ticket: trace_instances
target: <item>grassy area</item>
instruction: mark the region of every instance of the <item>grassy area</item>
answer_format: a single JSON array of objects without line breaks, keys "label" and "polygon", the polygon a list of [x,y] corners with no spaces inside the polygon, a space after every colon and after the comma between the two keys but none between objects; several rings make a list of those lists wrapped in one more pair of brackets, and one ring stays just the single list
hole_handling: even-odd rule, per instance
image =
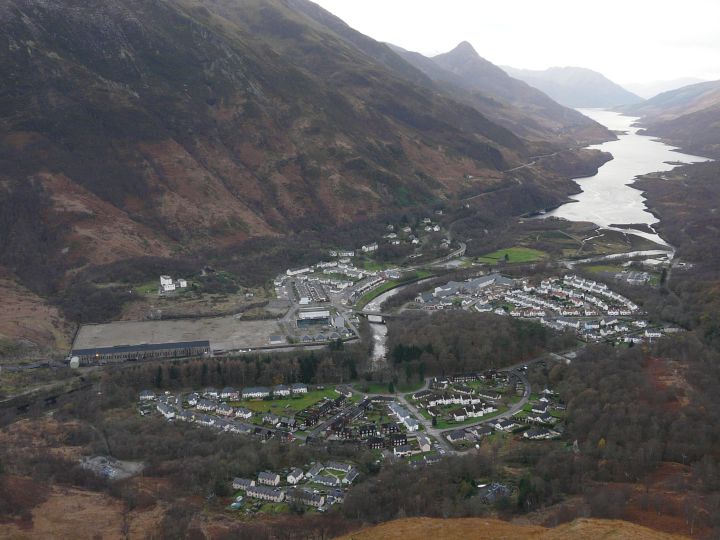
[{"label": "grassy area", "polygon": [[290,397],[282,399],[268,400],[251,400],[230,403],[234,406],[241,406],[256,412],[272,412],[279,415],[285,414],[285,412],[297,412],[319,401],[324,397],[337,398],[340,394],[334,391],[334,387],[329,387],[322,390],[311,391],[299,397]]},{"label": "grassy area", "polygon": [[406,459],[407,463],[409,463],[421,461],[423,461],[423,460],[425,456],[434,453],[431,451],[429,452],[424,452],[413,455]]},{"label": "grassy area", "polygon": [[509,407],[501,405],[498,406],[498,410],[480,417],[469,418],[461,422],[449,421],[439,418],[436,425],[437,429],[444,429],[456,427],[461,427],[466,425],[478,423],[490,418],[492,418],[507,411]]},{"label": "grassy area", "polygon": [[259,512],[270,514],[276,514],[285,513],[290,509],[286,503],[271,503],[269,502],[262,505]]},{"label": "grassy area", "polygon": [[136,287],[134,287],[134,291],[138,294],[143,295],[148,295],[153,294],[157,295],[159,287],[159,283],[158,280],[154,280],[143,284]]},{"label": "grassy area", "polygon": [[360,266],[365,269],[371,271],[380,271],[385,269],[388,265],[377,262],[373,260],[366,259],[360,262]]},{"label": "grassy area", "polygon": [[[380,382],[360,382],[353,385],[354,388],[360,392],[371,394],[386,394],[390,393],[389,388],[389,382],[384,383]],[[424,386],[424,381],[418,381],[420,382],[407,384],[400,383],[395,386],[395,393],[398,394],[415,392]]]},{"label": "grassy area", "polygon": [[601,265],[590,265],[582,267],[581,268],[591,273],[610,273],[615,274],[620,272],[624,270],[624,268],[618,265],[599,264]]},{"label": "grassy area", "polygon": [[486,254],[478,258],[478,261],[488,264],[496,264],[502,261],[509,263],[524,263],[540,261],[548,257],[545,252],[535,249],[517,246],[499,250]]}]

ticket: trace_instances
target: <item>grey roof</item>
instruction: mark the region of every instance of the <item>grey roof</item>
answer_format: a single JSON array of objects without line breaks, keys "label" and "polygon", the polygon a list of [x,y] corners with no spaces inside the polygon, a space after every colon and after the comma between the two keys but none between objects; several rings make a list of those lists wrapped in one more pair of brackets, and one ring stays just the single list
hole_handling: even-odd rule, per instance
[{"label": "grey roof", "polygon": [[99,355],[108,354],[116,354],[164,350],[168,350],[192,348],[210,348],[210,343],[206,340],[200,341],[176,342],[153,344],[121,345],[117,346],[79,349],[73,349],[70,354],[72,355],[85,356],[99,354]]}]

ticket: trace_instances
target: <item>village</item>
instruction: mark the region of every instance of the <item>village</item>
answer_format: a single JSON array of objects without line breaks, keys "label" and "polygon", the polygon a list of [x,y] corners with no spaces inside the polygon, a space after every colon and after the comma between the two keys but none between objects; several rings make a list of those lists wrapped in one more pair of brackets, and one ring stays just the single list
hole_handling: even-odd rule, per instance
[{"label": "village", "polygon": [[576,332],[579,339],[588,342],[607,340],[619,344],[640,343],[662,337],[667,330],[644,319],[638,306],[630,300],[612,290],[605,284],[571,274],[560,277],[551,277],[538,280],[534,284],[527,278],[513,279],[495,273],[461,282],[451,282],[419,295],[415,298],[413,307],[425,310],[452,309],[462,309],[513,317],[538,320],[541,324],[560,331],[570,329]]}]

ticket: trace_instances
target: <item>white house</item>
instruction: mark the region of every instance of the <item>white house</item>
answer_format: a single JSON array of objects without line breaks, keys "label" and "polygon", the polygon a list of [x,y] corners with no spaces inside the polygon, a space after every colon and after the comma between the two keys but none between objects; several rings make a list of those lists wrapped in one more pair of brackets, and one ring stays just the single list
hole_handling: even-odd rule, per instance
[{"label": "white house", "polygon": [[298,468],[294,468],[288,475],[287,478],[287,482],[294,485],[301,481],[304,477],[304,474],[302,470]]},{"label": "white house", "polygon": [[176,287],[175,283],[171,277],[163,274],[160,278],[160,286],[161,292],[170,292],[175,291]]},{"label": "white house", "polygon": [[280,482],[280,478],[279,474],[272,472],[268,471],[264,471],[259,473],[258,478],[258,483],[273,486],[277,486]]}]

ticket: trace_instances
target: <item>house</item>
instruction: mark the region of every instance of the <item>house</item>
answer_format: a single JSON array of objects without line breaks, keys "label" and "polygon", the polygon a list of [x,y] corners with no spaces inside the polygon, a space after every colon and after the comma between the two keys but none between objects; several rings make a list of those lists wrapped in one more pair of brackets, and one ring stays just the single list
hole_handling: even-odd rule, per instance
[{"label": "house", "polygon": [[548,404],[546,403],[536,403],[538,404],[533,404],[532,407],[531,411],[534,413],[544,413],[548,411]]},{"label": "house", "polygon": [[370,437],[367,441],[369,448],[374,449],[382,449],[384,446],[384,442],[383,438],[379,437]]},{"label": "house", "polygon": [[176,287],[174,282],[171,276],[161,275],[160,278],[160,292],[170,292],[175,291]]},{"label": "house", "polygon": [[483,503],[487,504],[491,504],[495,502],[499,499],[509,497],[513,491],[509,487],[497,482],[494,482],[490,484],[478,486],[478,496]]},{"label": "house", "polygon": [[242,399],[262,399],[270,396],[270,390],[265,387],[252,387],[248,388],[244,388],[242,391]]},{"label": "house", "polygon": [[313,270],[309,267],[302,267],[298,268],[292,269],[287,269],[286,271],[286,275],[289,276],[294,276],[303,274],[308,273],[309,273]]},{"label": "house", "polygon": [[197,403],[197,409],[203,411],[214,411],[219,405],[215,402],[210,400],[204,399],[200,399]]},{"label": "house", "polygon": [[345,473],[347,473],[352,469],[352,465],[344,463],[334,462],[328,462],[325,467],[325,469],[333,470]]},{"label": "house", "polygon": [[529,430],[524,433],[523,437],[530,440],[543,440],[550,439],[558,435],[557,433],[552,431],[545,428],[538,428],[540,429]]},{"label": "house", "polygon": [[279,485],[280,481],[280,475],[276,473],[269,471],[263,471],[258,474],[258,483],[271,486],[275,486]]},{"label": "house", "polygon": [[342,489],[333,489],[328,491],[327,500],[328,504],[343,503],[345,499],[345,494]]},{"label": "house", "polygon": [[377,242],[373,242],[373,243],[361,246],[361,250],[365,253],[372,252],[377,250],[378,248],[378,244]]},{"label": "house", "polygon": [[463,407],[458,409],[454,410],[451,414],[453,418],[456,422],[461,422],[465,420],[466,418],[466,411]]},{"label": "house", "polygon": [[281,418],[273,413],[267,412],[263,417],[263,422],[270,425],[275,426],[279,423],[280,419]]},{"label": "house", "polygon": [[420,433],[417,436],[417,441],[421,452],[427,452],[431,450],[432,446],[430,439],[424,434]]},{"label": "house", "polygon": [[348,398],[352,397],[353,392],[351,388],[347,385],[340,385],[335,388],[336,392]]},{"label": "house", "polygon": [[310,491],[296,488],[288,490],[286,497],[286,501],[291,502],[299,503],[318,508],[325,504],[325,496],[323,495],[314,493]]},{"label": "house", "polygon": [[471,432],[479,439],[486,436],[491,435],[493,431],[491,427],[486,425],[481,425],[483,426],[479,426],[472,428]]},{"label": "house", "polygon": [[182,278],[179,278],[177,282],[177,285],[181,288],[187,288],[188,284],[187,280]]},{"label": "house", "polygon": [[394,447],[403,445],[407,443],[407,436],[403,433],[395,433],[390,435],[386,439],[386,444],[390,447]]},{"label": "house", "polygon": [[216,413],[223,416],[232,416],[234,413],[234,408],[231,406],[227,404],[224,403],[219,405],[216,409]]},{"label": "house", "polygon": [[249,435],[253,433],[254,429],[253,425],[235,422],[230,422],[228,427],[226,431],[236,434]]},{"label": "house", "polygon": [[282,502],[285,496],[284,491],[278,488],[274,488],[255,485],[257,486],[252,486],[246,489],[246,496],[262,500],[273,502]]},{"label": "house", "polygon": [[342,482],[347,484],[351,484],[356,480],[360,473],[355,468],[351,468],[347,473],[345,477]]},{"label": "house", "polygon": [[203,394],[204,397],[210,399],[216,399],[219,397],[219,393],[216,388],[211,387],[207,387],[209,388],[206,388]]},{"label": "house", "polygon": [[398,433],[400,430],[399,425],[393,422],[386,422],[388,423],[383,423],[381,426],[381,433],[385,435],[386,434]]},{"label": "house", "polygon": [[200,396],[196,393],[194,392],[187,395],[186,399],[187,403],[192,407],[196,406],[200,398]]},{"label": "house", "polygon": [[406,445],[401,445],[394,448],[393,452],[396,457],[406,457],[411,455],[412,453],[412,449],[409,445],[405,444]]},{"label": "house", "polygon": [[294,395],[306,394],[308,392],[308,388],[306,384],[300,383],[295,383],[291,385],[291,393]]},{"label": "house", "polygon": [[309,478],[312,478],[316,476],[321,472],[323,471],[325,467],[322,463],[318,462],[311,467],[306,476]]},{"label": "house", "polygon": [[246,490],[251,487],[256,485],[255,480],[242,478],[237,477],[233,479],[232,488],[235,490]]},{"label": "house", "polygon": [[156,408],[166,419],[170,419],[174,418],[176,413],[174,408],[164,403],[158,403]]},{"label": "house", "polygon": [[193,412],[191,411],[185,410],[181,410],[176,413],[175,418],[183,421],[190,422],[194,421],[195,416]]},{"label": "house", "polygon": [[357,429],[358,436],[362,439],[375,435],[377,431],[375,424],[363,424]]},{"label": "house", "polygon": [[139,396],[139,400],[142,401],[148,401],[155,400],[156,397],[154,392],[150,390],[145,390],[140,392]]},{"label": "house", "polygon": [[466,439],[466,433],[464,429],[460,429],[450,432],[447,436],[448,442],[454,443],[462,441]]},{"label": "house", "polygon": [[323,485],[331,487],[337,487],[341,484],[338,478],[331,476],[321,475],[317,475],[313,478],[313,482]]},{"label": "house", "polygon": [[248,419],[252,418],[253,414],[253,412],[252,411],[248,409],[243,407],[240,407],[235,410],[235,417],[238,418]]},{"label": "house", "polygon": [[213,416],[211,416],[204,414],[200,414],[195,417],[195,422],[200,425],[204,426],[209,427],[214,425],[216,420]]},{"label": "house", "polygon": [[295,468],[288,474],[287,479],[288,484],[296,484],[304,478],[304,474],[302,470],[298,468]]},{"label": "house", "polygon": [[508,419],[499,419],[492,423],[491,422],[491,426],[498,430],[503,431],[509,431],[518,426],[518,425],[515,421]]},{"label": "house", "polygon": [[239,391],[231,387],[227,387],[222,389],[220,393],[220,397],[225,400],[236,401],[239,399],[240,395]]},{"label": "house", "polygon": [[273,388],[273,396],[278,397],[284,397],[289,396],[291,392],[290,387],[289,387],[285,385],[278,385]]}]

